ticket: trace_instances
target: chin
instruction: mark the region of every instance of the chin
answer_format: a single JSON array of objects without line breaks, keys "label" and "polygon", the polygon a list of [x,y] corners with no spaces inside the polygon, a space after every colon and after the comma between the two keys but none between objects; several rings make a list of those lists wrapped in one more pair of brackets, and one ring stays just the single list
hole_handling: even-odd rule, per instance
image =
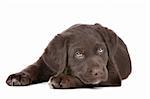
[{"label": "chin", "polygon": [[103,79],[97,79],[91,78],[93,79],[89,78],[86,78],[81,75],[78,75],[75,77],[79,78],[82,83],[92,85],[96,85],[102,82],[102,81],[106,81]]},{"label": "chin", "polygon": [[101,83],[103,81],[101,80],[90,80],[92,81],[84,80],[82,79],[81,81],[85,84],[95,85]]},{"label": "chin", "polygon": [[90,83],[94,85],[101,83],[101,81],[96,81],[94,82]]}]

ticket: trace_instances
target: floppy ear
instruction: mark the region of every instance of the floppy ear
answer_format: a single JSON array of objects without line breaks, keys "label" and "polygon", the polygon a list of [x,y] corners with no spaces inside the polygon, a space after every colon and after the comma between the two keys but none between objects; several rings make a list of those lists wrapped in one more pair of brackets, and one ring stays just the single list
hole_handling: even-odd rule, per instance
[{"label": "floppy ear", "polygon": [[43,53],[42,57],[47,66],[56,74],[54,75],[57,75],[63,72],[66,66],[67,62],[67,40],[64,36],[63,38],[59,33],[49,44],[47,48],[46,48],[44,53]]},{"label": "floppy ear", "polygon": [[102,84],[107,86],[111,85],[121,85],[121,77],[116,63],[115,62],[114,56],[115,56],[117,50],[118,44],[118,36],[111,30],[101,26],[102,25],[96,24],[95,23],[96,29],[99,33],[103,39],[107,47],[108,53],[108,57],[109,57],[107,65],[108,73],[108,80]]}]

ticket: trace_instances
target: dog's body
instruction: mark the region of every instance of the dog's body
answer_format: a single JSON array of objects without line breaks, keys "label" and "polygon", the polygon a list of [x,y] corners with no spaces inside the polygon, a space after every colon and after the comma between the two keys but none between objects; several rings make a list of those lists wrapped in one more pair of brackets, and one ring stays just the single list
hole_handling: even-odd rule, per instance
[{"label": "dog's body", "polygon": [[60,34],[59,34],[51,41],[43,54],[39,59],[39,60],[22,71],[18,73],[10,75],[6,81],[8,85],[12,86],[27,85],[41,82],[48,81],[49,79],[50,85],[51,85],[55,88],[70,88],[87,87],[92,86],[90,87],[101,86],[120,86],[121,84],[121,80],[122,80],[128,77],[131,72],[131,63],[127,48],[123,41],[112,31],[98,24],[93,25],[89,25],[79,24],[71,27],[65,31]]}]

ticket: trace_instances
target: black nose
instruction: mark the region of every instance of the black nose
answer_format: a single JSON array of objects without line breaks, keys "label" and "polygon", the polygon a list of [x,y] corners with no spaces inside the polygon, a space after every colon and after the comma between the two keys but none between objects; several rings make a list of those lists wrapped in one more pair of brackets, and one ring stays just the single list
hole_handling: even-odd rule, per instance
[{"label": "black nose", "polygon": [[91,69],[90,70],[90,74],[95,77],[99,77],[103,76],[104,72],[104,71],[99,68],[93,68]]}]

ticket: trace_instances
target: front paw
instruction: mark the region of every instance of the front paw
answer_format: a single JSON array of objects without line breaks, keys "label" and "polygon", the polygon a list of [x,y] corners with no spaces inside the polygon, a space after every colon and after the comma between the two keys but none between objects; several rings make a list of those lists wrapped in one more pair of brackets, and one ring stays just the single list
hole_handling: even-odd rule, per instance
[{"label": "front paw", "polygon": [[13,74],[8,77],[6,81],[6,83],[10,86],[23,86],[31,84],[31,80],[29,76],[30,75],[28,75],[24,73],[20,72],[20,73]]},{"label": "front paw", "polygon": [[62,76],[52,77],[50,78],[49,82],[49,86],[56,89],[62,89],[71,88],[75,85],[74,84],[72,79],[73,78],[67,75],[60,75]]}]

